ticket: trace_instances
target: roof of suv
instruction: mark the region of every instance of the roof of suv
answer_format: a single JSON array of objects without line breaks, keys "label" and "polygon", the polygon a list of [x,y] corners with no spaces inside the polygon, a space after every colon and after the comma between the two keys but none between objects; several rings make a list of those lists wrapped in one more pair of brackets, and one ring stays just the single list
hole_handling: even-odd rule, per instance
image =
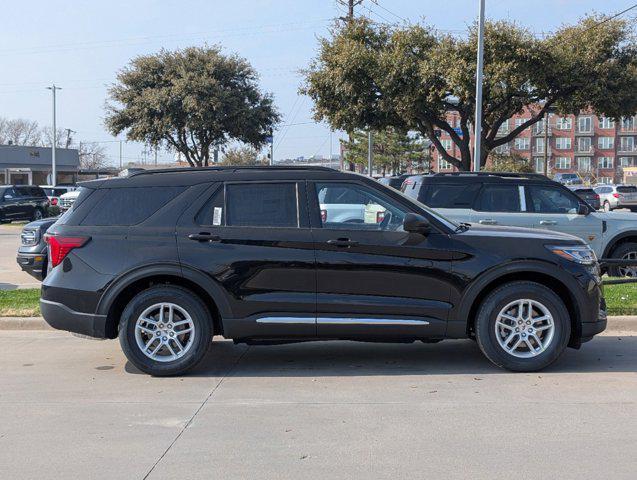
[{"label": "roof of suv", "polygon": [[437,183],[451,180],[455,183],[471,183],[478,180],[484,183],[490,183],[511,182],[523,180],[538,182],[552,182],[554,181],[541,174],[531,173],[490,172],[455,172],[451,173],[439,173],[427,175],[416,175],[409,178],[417,177],[424,183]]},{"label": "roof of suv", "polygon": [[80,183],[84,187],[95,188],[106,187],[110,188],[152,186],[188,186],[207,182],[237,180],[284,180],[307,179],[335,179],[353,176],[360,178],[359,174],[348,172],[341,172],[327,167],[293,166],[250,166],[246,167],[230,166],[215,166],[211,167],[198,167],[174,168],[147,170],[136,172],[126,177],[93,180]]}]

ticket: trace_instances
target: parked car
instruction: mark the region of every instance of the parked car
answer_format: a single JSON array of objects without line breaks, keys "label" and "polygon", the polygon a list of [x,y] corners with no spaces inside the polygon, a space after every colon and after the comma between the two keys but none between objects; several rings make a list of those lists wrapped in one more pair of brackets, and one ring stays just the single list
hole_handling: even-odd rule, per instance
[{"label": "parked car", "polygon": [[19,220],[37,220],[45,217],[49,205],[49,201],[43,189],[38,186],[16,185],[9,185],[5,186],[0,186],[0,223],[4,223]]},{"label": "parked car", "polygon": [[58,217],[52,217],[34,221],[29,223],[23,227],[20,237],[21,241],[18,251],[16,260],[21,269],[41,281],[46,275],[47,271],[48,259],[47,244],[44,238],[46,232],[49,227],[56,222]]},{"label": "parked car", "polygon": [[411,176],[411,174],[400,174],[402,175],[387,177],[381,177],[377,180],[383,185],[391,187],[397,190],[400,190],[403,183],[405,179]]},{"label": "parked car", "polygon": [[62,212],[69,210],[79,196],[79,190],[74,190],[61,195],[59,201],[58,205]]},{"label": "parked car", "polygon": [[603,208],[606,212],[619,208],[627,208],[633,211],[637,211],[637,186],[631,185],[598,185],[594,190],[600,197],[600,201]]},{"label": "parked car", "polygon": [[[337,339],[365,341],[436,342],[446,338],[475,338],[482,351],[495,365],[517,371],[539,370],[556,360],[568,345],[576,348],[606,328],[606,313],[595,254],[581,239],[557,232],[456,223],[370,178],[319,167],[214,167],[210,168],[153,170],[123,178],[86,182],[72,208],[47,231],[51,268],[43,283],[40,305],[45,320],[53,327],[95,337],[117,338],[131,364],[151,375],[176,375],[193,368],[204,356],[216,334],[240,343],[261,344]],[[331,196],[331,190],[350,190],[362,206],[375,203],[386,209],[382,223],[353,223],[321,218],[319,199]]]},{"label": "parked car", "polygon": [[[403,185],[404,193],[455,221],[479,223],[485,225],[505,225],[546,229],[575,235],[588,243],[593,249],[598,257],[629,260],[637,259],[637,216],[631,213],[614,213],[597,212],[566,187],[541,175],[533,174],[473,173],[467,172],[410,177]],[[614,267],[608,270],[613,276],[637,276],[637,267]]]},{"label": "parked car", "polygon": [[580,198],[586,202],[596,210],[599,210],[601,206],[600,199],[600,195],[595,192],[593,188],[584,186],[569,186],[568,188],[576,194]]},{"label": "parked car", "polygon": [[582,179],[575,173],[557,173],[554,177],[554,181],[566,185],[579,185],[583,184]]},{"label": "parked car", "polygon": [[68,192],[76,190],[78,188],[75,186],[69,186],[65,185],[61,186],[41,185],[40,187],[43,189],[49,200],[51,206],[58,206],[60,196]]}]

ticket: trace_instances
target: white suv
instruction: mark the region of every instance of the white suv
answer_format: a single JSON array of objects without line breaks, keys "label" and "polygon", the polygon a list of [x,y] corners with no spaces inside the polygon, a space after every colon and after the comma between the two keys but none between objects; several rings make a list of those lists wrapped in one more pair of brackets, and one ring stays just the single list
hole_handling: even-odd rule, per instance
[{"label": "white suv", "polygon": [[600,197],[600,203],[602,208],[607,212],[617,208],[628,208],[632,211],[637,211],[637,186],[633,185],[599,185],[593,189]]}]

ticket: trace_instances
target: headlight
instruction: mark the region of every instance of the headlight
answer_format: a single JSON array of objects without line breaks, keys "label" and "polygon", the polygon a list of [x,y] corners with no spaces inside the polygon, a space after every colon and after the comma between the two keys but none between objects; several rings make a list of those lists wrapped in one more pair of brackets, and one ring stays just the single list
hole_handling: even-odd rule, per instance
[{"label": "headlight", "polygon": [[593,265],[597,260],[595,253],[589,246],[583,245],[565,245],[563,246],[546,246],[551,252],[568,260],[585,265]]}]

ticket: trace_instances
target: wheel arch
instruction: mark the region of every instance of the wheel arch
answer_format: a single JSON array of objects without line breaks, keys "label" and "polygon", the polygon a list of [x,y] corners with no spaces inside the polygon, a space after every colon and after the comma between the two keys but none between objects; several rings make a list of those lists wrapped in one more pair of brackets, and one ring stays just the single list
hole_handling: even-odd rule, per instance
[{"label": "wheel arch", "polygon": [[[518,281],[532,281],[548,287],[556,293],[564,302],[570,317],[571,327],[571,338],[568,345],[576,346],[577,341],[581,336],[581,313],[579,303],[573,292],[573,288],[568,279],[556,274],[547,265],[531,262],[527,262],[518,264],[506,266],[485,274],[476,281],[465,293],[457,318],[462,321],[462,325],[464,336],[472,336],[477,312],[481,304],[488,295],[501,285]],[[553,265],[553,269],[560,268]]]},{"label": "wheel arch", "polygon": [[607,244],[602,254],[602,258],[608,258],[618,247],[620,245],[624,243],[633,242],[637,243],[637,233],[636,229],[631,231],[626,231],[618,234],[611,238],[611,239]]},{"label": "wheel arch", "polygon": [[106,315],[106,323],[105,330],[107,338],[116,338],[118,334],[118,327],[122,312],[131,299],[138,293],[154,285],[177,285],[188,289],[198,296],[204,303],[208,309],[213,321],[214,333],[223,334],[223,318],[230,315],[229,306],[221,287],[208,277],[195,270],[175,264],[155,264],[137,268],[124,274],[112,282],[107,288],[101,298],[97,308],[97,314]]}]

